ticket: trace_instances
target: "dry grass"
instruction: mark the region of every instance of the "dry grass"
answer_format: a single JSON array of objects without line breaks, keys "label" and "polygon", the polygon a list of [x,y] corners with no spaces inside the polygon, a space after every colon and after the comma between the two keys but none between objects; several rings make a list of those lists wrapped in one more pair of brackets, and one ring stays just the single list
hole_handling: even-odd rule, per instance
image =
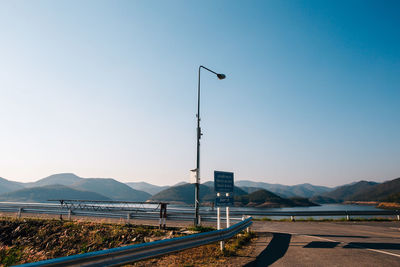
[{"label": "dry grass", "polygon": [[255,233],[243,233],[227,241],[225,245],[225,250],[221,252],[219,242],[212,244],[190,249],[151,259],[142,261],[127,266],[138,267],[163,266],[237,266],[241,266],[245,264],[248,259],[246,253],[243,249],[255,237]]},{"label": "dry grass", "polygon": [[88,222],[35,219],[14,219],[4,218],[0,220],[0,265],[6,266],[14,264],[20,264],[58,257],[117,247],[130,244],[141,243],[164,237],[172,237],[175,233],[176,229],[162,230],[149,226],[142,226],[115,224],[100,223]]},{"label": "dry grass", "polygon": [[400,209],[400,203],[388,202],[380,202],[377,207],[379,208],[390,209]]},{"label": "dry grass", "polygon": [[[81,221],[62,221],[54,219],[35,219],[25,218],[21,219],[9,218],[0,218],[0,266],[7,266],[32,262],[59,257],[117,247],[126,245],[153,241],[159,239],[170,238],[182,235],[180,231],[188,229],[169,228],[165,230],[160,230],[153,226],[149,226]],[[241,234],[226,242],[226,250],[222,252],[219,248],[219,242],[212,244],[160,257],[139,262],[132,266],[235,266],[239,265],[233,256],[238,256],[241,252],[241,248],[251,240],[253,234]],[[202,229],[190,229],[192,230],[209,231],[214,229],[208,227],[202,227]]]}]

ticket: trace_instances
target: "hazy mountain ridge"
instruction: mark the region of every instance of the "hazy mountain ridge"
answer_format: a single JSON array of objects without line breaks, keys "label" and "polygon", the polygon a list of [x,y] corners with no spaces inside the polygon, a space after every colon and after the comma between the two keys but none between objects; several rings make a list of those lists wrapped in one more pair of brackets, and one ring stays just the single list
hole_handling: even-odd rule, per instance
[{"label": "hazy mountain ridge", "polygon": [[250,194],[259,190],[263,189],[264,188],[254,187],[241,186],[240,188],[246,192],[246,193]]},{"label": "hazy mountain ridge", "polygon": [[245,187],[265,189],[278,195],[282,197],[300,197],[309,198],[332,190],[333,188],[322,186],[317,186],[307,183],[296,185],[291,186],[278,184],[273,184],[262,182],[255,182],[247,180],[240,180],[234,183],[240,187]]},{"label": "hazy mountain ridge", "polygon": [[400,178],[395,179],[371,186],[370,188],[367,188],[360,192],[358,192],[351,197],[351,200],[356,201],[386,201],[400,194]]},{"label": "hazy mountain ridge", "polygon": [[379,183],[367,181],[361,181],[353,183],[349,184],[338,187],[332,191],[311,198],[312,201],[315,201],[319,203],[326,203],[341,202],[345,201],[354,200],[354,197],[360,194],[373,187]]},{"label": "hazy mountain ridge", "polygon": [[0,201],[11,201],[34,202],[46,202],[51,199],[67,199],[90,200],[111,200],[110,198],[94,192],[88,191],[79,190],[62,185],[45,185],[47,186],[35,187],[31,187],[22,189],[8,193],[0,194]]},{"label": "hazy mountain ridge", "polygon": [[[282,207],[305,206],[317,205],[312,203],[307,199],[300,198],[294,199],[283,198],[271,192],[264,189],[261,189],[249,194],[239,187],[235,186],[234,189],[235,206],[264,207]],[[153,201],[159,201],[180,204],[185,204],[194,205],[194,184],[186,184],[178,186],[173,186],[155,195],[150,199]],[[215,201],[214,182],[207,182],[200,185],[200,197],[199,195],[200,202],[210,204]]]},{"label": "hazy mountain ridge", "polygon": [[[122,183],[110,178],[83,178],[71,173],[61,173],[46,177],[35,182],[26,183],[14,182],[0,177],[0,200],[4,201],[24,198],[18,197],[19,190],[33,188],[33,191],[25,191],[28,195],[37,192],[37,188],[46,187],[52,185],[61,185],[71,190],[96,193],[93,197],[110,200],[133,201],[145,201],[149,199],[156,201],[177,202],[188,204],[194,204],[194,185],[184,182],[180,182],[173,186],[159,186],[144,182]],[[293,197],[298,199],[300,204],[304,201],[300,198],[310,198],[312,202],[321,203],[339,203],[345,201],[400,201],[400,178],[381,183],[363,181],[355,182],[333,188],[308,184],[302,184],[290,186],[245,180],[240,180],[235,183],[235,191],[234,195],[237,197],[246,195],[250,195],[262,189],[269,191],[282,199]],[[211,202],[215,200],[215,194],[213,189],[214,181],[208,181],[200,186],[200,200],[203,202]],[[151,193],[139,190],[132,187],[140,187],[151,192]],[[17,192],[17,196],[13,197],[13,192]],[[58,191],[63,187],[56,187]],[[31,197],[26,197],[25,199],[34,199]],[[265,187],[271,188],[271,190],[266,189]],[[42,197],[48,199],[52,197]]]},{"label": "hazy mountain ridge", "polygon": [[[100,200],[140,201],[146,201],[151,195],[145,192],[134,189],[125,184],[112,179],[104,178],[83,178],[71,173],[59,173],[61,174],[56,174],[46,177],[35,182],[20,184],[21,186],[25,186],[25,189],[33,188],[33,190],[24,191],[27,195],[32,194],[36,197],[27,197],[24,199],[40,199],[40,201],[50,199],[53,195],[47,188],[48,186],[57,185],[56,189],[60,192],[63,186],[66,191],[72,194],[67,194],[71,199],[71,195],[89,200],[93,197],[95,197]],[[16,201],[17,198],[22,200],[24,198],[19,195],[21,193],[14,190],[2,193],[0,196],[2,201]],[[77,190],[75,191],[95,193],[94,195],[88,194],[77,194],[73,195],[71,190]],[[42,192],[43,196],[37,197],[35,193],[41,191],[37,188],[44,188]],[[14,193],[15,191],[18,197],[14,197]],[[60,194],[58,199],[65,194]]]},{"label": "hazy mountain ridge", "polygon": [[[184,183],[186,184],[176,186],[172,186],[166,189],[151,197],[152,201],[174,202],[183,204],[194,205],[194,184]],[[206,182],[206,183],[200,185],[200,193],[199,198],[202,203],[215,201],[215,194],[213,186],[213,182]],[[239,196],[247,193],[240,188],[235,186],[234,189],[234,194]],[[211,184],[212,183],[212,186],[208,186]]]},{"label": "hazy mountain ridge", "polygon": [[273,208],[284,207],[307,206],[316,206],[317,204],[311,202],[306,198],[283,198],[269,191],[264,189],[260,189],[247,195],[235,196],[235,205],[241,205],[253,207],[264,207]]},{"label": "hazy mountain ridge", "polygon": [[12,181],[5,179],[1,177],[0,178],[0,194],[1,194],[18,190],[24,188],[24,186],[17,182]]},{"label": "hazy mountain ridge", "polygon": [[[153,201],[158,201],[174,203],[178,203],[185,204],[194,205],[194,185],[186,183],[186,184],[171,187],[160,192],[152,196],[150,200]],[[199,195],[200,202],[204,202],[205,197],[209,195],[214,194],[210,187],[202,184],[199,185],[200,190]]]},{"label": "hazy mountain ridge", "polygon": [[58,174],[50,175],[50,176],[40,179],[39,180],[35,182],[26,183],[22,184],[26,187],[35,187],[51,185],[57,184],[59,185],[70,186],[75,183],[84,179],[72,173],[60,173]]},{"label": "hazy mountain ridge", "polygon": [[150,195],[154,195],[170,187],[171,186],[159,186],[155,185],[145,182],[127,182],[126,184],[132,188],[136,190],[143,191],[149,193]]},{"label": "hazy mountain ridge", "polygon": [[71,185],[72,188],[83,189],[101,194],[109,198],[114,200],[125,201],[145,201],[152,196],[149,193],[133,189],[127,185],[110,178],[87,178],[79,181]]}]

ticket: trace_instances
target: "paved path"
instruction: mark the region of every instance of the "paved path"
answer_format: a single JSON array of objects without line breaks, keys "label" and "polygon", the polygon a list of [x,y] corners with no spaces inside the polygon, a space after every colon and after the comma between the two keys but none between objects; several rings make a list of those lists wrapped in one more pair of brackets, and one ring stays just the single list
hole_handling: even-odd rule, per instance
[{"label": "paved path", "polygon": [[266,242],[257,246],[263,245],[263,250],[258,255],[257,259],[246,265],[247,267],[258,266],[400,266],[400,222],[254,222],[253,228],[261,237]]}]

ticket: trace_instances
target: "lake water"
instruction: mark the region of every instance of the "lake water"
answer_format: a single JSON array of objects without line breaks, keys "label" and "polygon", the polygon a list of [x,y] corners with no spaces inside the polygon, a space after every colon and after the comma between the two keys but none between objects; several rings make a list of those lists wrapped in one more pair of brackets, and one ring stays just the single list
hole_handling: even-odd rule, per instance
[{"label": "lake water", "polygon": [[[267,208],[245,207],[231,207],[231,210],[236,210],[269,211],[334,211],[341,210],[341,211],[345,210],[349,211],[360,210],[383,210],[372,206],[365,205],[331,204],[324,204],[319,206],[301,207],[295,207],[273,208]],[[175,205],[169,205],[169,207],[174,208],[193,210],[193,207],[176,205]],[[200,210],[210,211],[208,210],[212,209],[208,206],[201,206]]]},{"label": "lake water", "polygon": [[[306,207],[296,207],[274,208],[266,208],[244,207],[231,207],[230,210],[233,211],[243,211],[243,215],[247,212],[254,211],[283,211],[281,212],[290,211],[358,211],[356,210],[365,211],[374,211],[383,210],[373,206],[361,205],[355,205],[333,204],[323,204],[325,205]],[[317,220],[320,219],[340,219],[345,217],[343,216],[296,216],[296,219],[303,219],[312,218]],[[194,207],[182,206],[173,205],[169,205],[170,209],[179,208],[180,210],[193,211]],[[253,216],[256,217],[267,217],[274,220],[287,219],[289,216],[275,216],[271,217],[265,216]],[[388,216],[380,215],[378,216],[358,216],[356,217],[369,218],[375,217],[384,218],[393,218],[393,216]],[[209,207],[200,207],[200,211],[209,211],[212,209]]]},{"label": "lake water", "polygon": [[[325,205],[306,207],[296,207],[274,208],[265,209],[255,208],[245,208],[248,210],[260,211],[262,210],[275,211],[279,212],[280,211],[284,212],[285,211],[374,211],[383,210],[373,206],[363,205],[355,205],[333,204],[323,204]],[[296,219],[303,219],[310,218],[317,219],[338,219],[345,218],[342,216],[296,216]],[[275,220],[286,219],[289,217],[287,216],[275,216],[270,218]],[[378,216],[358,216],[356,217],[369,218],[376,217]],[[392,216],[386,216],[380,215],[378,217],[383,218],[394,217]],[[239,210],[242,208],[238,208]],[[237,208],[232,208],[235,209]]]},{"label": "lake water", "polygon": [[[323,205],[318,206],[302,207],[296,207],[274,208],[255,208],[247,207],[244,209],[250,210],[261,211],[259,210],[278,211],[339,211],[337,210],[342,211],[344,210],[349,211],[354,211],[359,210],[366,211],[366,210],[370,211],[377,210],[382,210],[373,206],[363,205],[355,205],[333,204],[325,204]],[[240,210],[244,208],[233,208],[231,209],[236,209]]]}]

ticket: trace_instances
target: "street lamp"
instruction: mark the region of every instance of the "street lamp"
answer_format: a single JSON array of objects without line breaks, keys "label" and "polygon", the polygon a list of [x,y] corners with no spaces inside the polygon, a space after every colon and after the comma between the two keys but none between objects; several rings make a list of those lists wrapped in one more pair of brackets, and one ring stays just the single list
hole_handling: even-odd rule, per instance
[{"label": "street lamp", "polygon": [[199,193],[200,171],[200,140],[202,133],[201,134],[200,121],[200,76],[201,70],[202,68],[214,74],[221,80],[226,78],[227,77],[223,74],[217,73],[201,65],[199,66],[198,75],[198,95],[197,116],[196,114],[197,120],[197,148],[196,167],[195,172],[196,170],[195,192],[195,219],[194,223],[196,227],[200,225],[199,216]]}]

